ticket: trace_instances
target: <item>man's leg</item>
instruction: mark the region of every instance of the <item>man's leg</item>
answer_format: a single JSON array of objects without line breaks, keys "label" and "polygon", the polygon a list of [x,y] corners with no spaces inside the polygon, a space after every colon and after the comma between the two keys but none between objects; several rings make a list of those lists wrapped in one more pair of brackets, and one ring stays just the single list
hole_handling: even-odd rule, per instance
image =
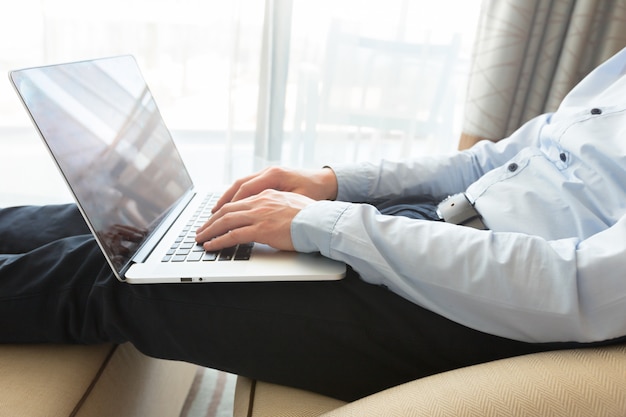
[{"label": "man's leg", "polygon": [[[413,304],[382,288],[364,283],[352,272],[343,280],[335,282],[186,284],[131,285],[118,282],[112,275],[93,239],[88,234],[55,239],[23,254],[0,256],[0,342],[119,343],[130,341],[145,354],[162,358],[182,360],[267,381],[311,390],[346,400],[351,400],[409,380],[468,365],[520,354],[559,347],[559,345],[532,345],[491,336],[461,326]],[[44,228],[47,219],[31,214],[29,232]],[[81,220],[79,215],[67,214],[58,218],[72,228]],[[9,225],[2,223],[0,234]]]},{"label": "man's leg", "polygon": [[62,238],[91,233],[79,212],[75,204],[58,205],[13,207],[0,209],[0,254],[12,254],[23,253]]}]

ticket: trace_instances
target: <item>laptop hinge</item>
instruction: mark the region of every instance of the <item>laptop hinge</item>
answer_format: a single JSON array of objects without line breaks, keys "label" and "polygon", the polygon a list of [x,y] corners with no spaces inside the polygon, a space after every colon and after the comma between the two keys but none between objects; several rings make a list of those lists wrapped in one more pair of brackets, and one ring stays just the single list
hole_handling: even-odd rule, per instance
[{"label": "laptop hinge", "polygon": [[145,261],[168,231],[177,220],[183,211],[184,211],[197,193],[192,189],[187,192],[174,206],[170,213],[164,217],[163,221],[160,224],[153,232],[150,237],[146,240],[130,261],[128,265],[135,263],[142,263]]}]

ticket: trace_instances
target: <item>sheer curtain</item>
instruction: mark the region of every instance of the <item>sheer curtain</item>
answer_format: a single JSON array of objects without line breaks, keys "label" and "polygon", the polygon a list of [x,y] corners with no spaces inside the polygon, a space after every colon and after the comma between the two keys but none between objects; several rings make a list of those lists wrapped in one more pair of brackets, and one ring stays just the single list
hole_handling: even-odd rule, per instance
[{"label": "sheer curtain", "polygon": [[[0,70],[4,73],[11,69],[130,53],[135,56],[156,99],[163,116],[188,163],[193,175],[220,184],[251,170],[259,80],[259,61],[264,13],[264,3],[257,0],[120,0],[94,1],[71,0],[21,0],[0,14]],[[66,190],[60,180],[49,186],[40,182],[59,178],[16,95],[6,77],[0,84],[0,173],[4,178],[12,172],[18,172],[13,183],[4,181],[0,187],[0,195],[22,197],[23,190],[53,190],[54,195],[43,195],[47,201],[53,201]],[[203,161],[196,155],[207,155]]]},{"label": "sheer curtain", "polygon": [[259,100],[256,160],[257,167],[277,163],[301,166],[318,166],[324,163],[378,159],[382,157],[401,158],[421,153],[448,151],[456,147],[460,130],[469,64],[480,4],[479,0],[450,0],[442,2],[398,0],[381,1],[323,0],[314,2],[294,0],[269,0],[266,14],[263,79],[266,83]]},{"label": "sheer curtain", "polygon": [[[21,0],[0,14],[0,71],[5,73],[11,69],[122,54],[134,54],[182,153],[188,155],[192,174],[221,184],[271,163],[307,166],[346,161],[402,157],[421,152],[445,151],[456,146],[480,0],[391,0],[384,2],[372,0],[229,0],[117,0],[97,1],[71,0]],[[0,176],[11,175],[17,180],[0,185],[0,196],[28,189],[49,190],[55,194],[65,187],[41,185],[42,179],[59,178],[7,78],[0,85]]]}]

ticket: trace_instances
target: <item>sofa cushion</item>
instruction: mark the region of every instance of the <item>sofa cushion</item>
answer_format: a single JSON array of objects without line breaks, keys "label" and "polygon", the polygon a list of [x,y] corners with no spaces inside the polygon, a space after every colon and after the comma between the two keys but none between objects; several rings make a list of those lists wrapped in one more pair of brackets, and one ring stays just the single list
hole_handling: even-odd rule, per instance
[{"label": "sofa cushion", "polygon": [[115,348],[111,345],[78,346],[56,345],[0,345],[0,415],[10,417],[21,415],[33,417],[42,416],[69,416],[79,404],[94,382]]},{"label": "sofa cushion", "polygon": [[130,416],[170,417],[179,415],[198,369],[197,365],[177,361],[173,361],[151,358],[141,353],[129,342],[116,348],[98,377],[97,381],[76,412],[75,417]]},{"label": "sofa cushion", "polygon": [[233,417],[313,417],[342,406],[345,402],[303,390],[257,381],[238,376],[237,381]]},{"label": "sofa cushion", "polygon": [[130,344],[118,345],[94,345],[90,346],[68,345],[0,345],[0,417],[29,416],[73,416],[134,415],[169,416],[178,415],[197,369],[195,365],[149,358],[141,354]]}]

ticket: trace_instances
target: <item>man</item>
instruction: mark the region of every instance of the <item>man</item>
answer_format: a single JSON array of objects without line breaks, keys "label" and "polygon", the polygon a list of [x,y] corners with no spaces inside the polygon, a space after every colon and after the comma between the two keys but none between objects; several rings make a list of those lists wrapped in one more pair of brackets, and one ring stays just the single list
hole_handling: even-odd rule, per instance
[{"label": "man", "polygon": [[[347,165],[306,172],[272,168],[235,182],[218,204],[213,217],[197,231],[197,239],[209,251],[241,242],[259,241],[284,250],[316,251],[352,266],[346,279],[336,282],[134,286],[116,282],[74,206],[26,207],[0,210],[0,277],[0,342],[131,342],[148,355],[188,361],[276,383],[287,384],[350,400],[418,377],[476,363],[536,351],[626,340],[626,185],[626,49],[594,71],[567,96],[557,112],[532,119],[510,137],[497,143],[485,142],[451,156],[423,157],[411,162]],[[480,227],[454,224],[449,213],[463,203],[470,215],[459,218]],[[439,209],[446,221],[440,221],[436,203],[453,194]]]}]

